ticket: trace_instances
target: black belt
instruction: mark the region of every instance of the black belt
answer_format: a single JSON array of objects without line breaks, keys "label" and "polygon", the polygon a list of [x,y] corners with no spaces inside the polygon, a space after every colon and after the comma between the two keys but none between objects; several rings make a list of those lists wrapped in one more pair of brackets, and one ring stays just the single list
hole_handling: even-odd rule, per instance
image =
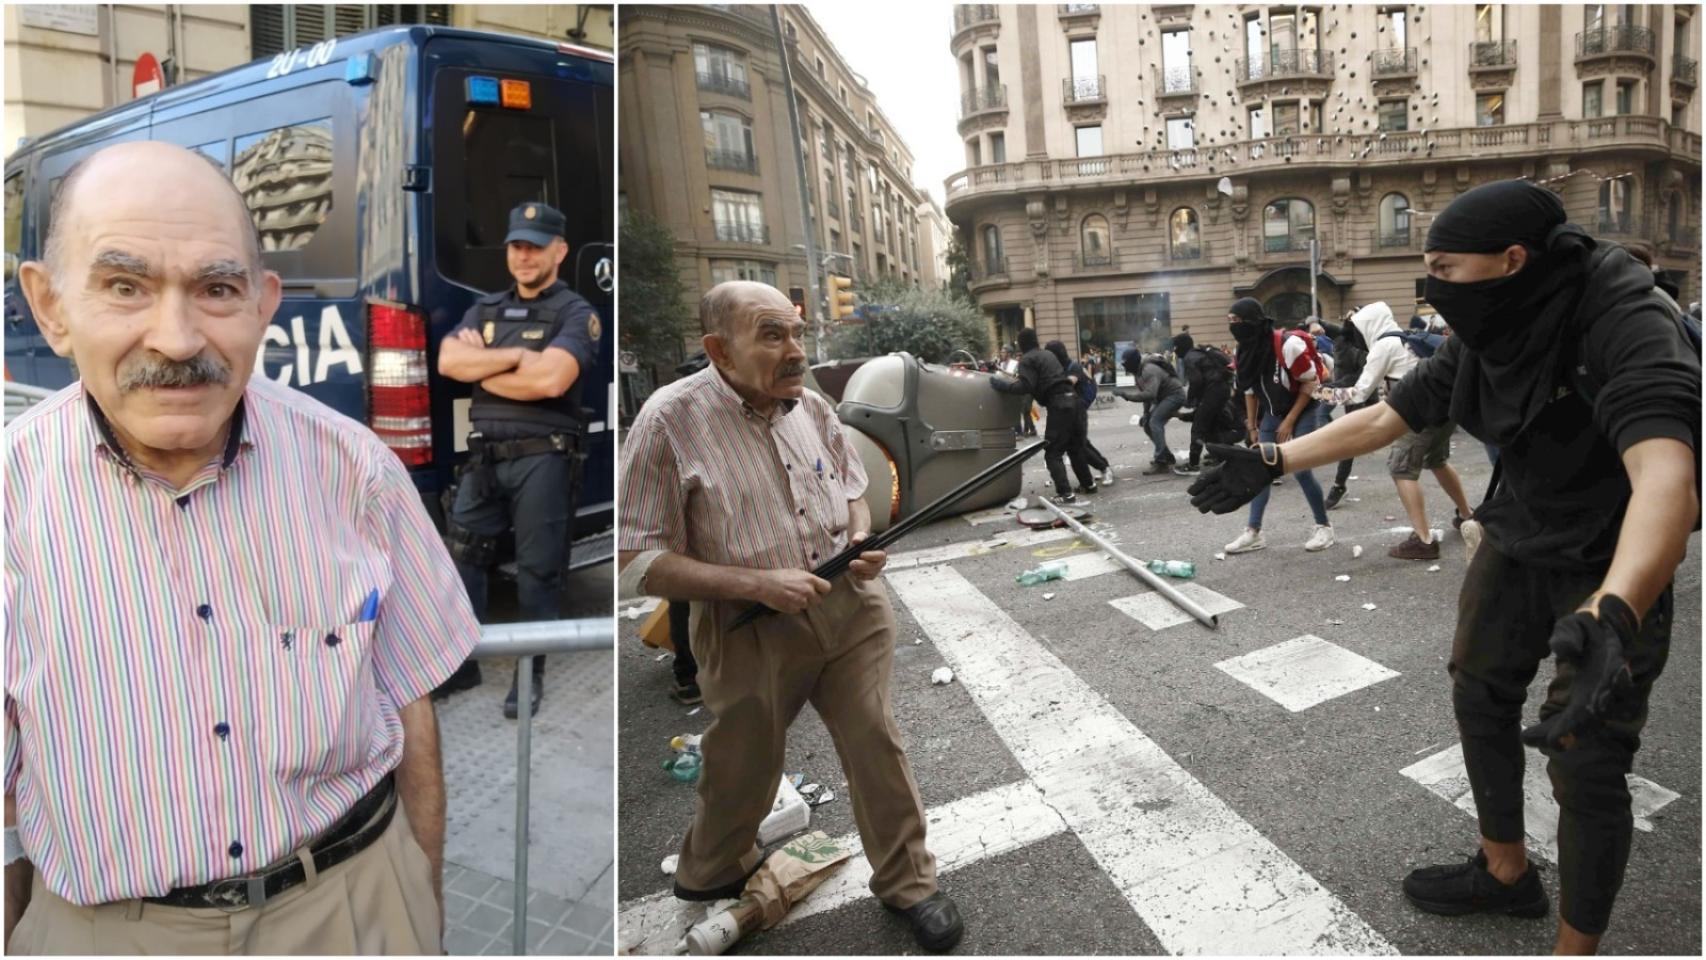
[{"label": "black belt", "polygon": [[539,454],[552,453],[571,454],[579,448],[579,435],[563,432],[547,436],[507,440],[489,440],[478,434],[470,434],[468,441],[470,455],[473,460],[483,463],[495,463]]},{"label": "black belt", "polygon": [[[178,888],[163,896],[143,898],[145,902],[177,907],[210,908],[232,911],[263,906],[266,901],[307,880],[306,870],[300,859],[294,857],[256,873],[223,879],[199,886]],[[393,775],[388,774],[308,850],[317,871],[324,872],[360,853],[380,837],[390,824],[397,802]]]}]

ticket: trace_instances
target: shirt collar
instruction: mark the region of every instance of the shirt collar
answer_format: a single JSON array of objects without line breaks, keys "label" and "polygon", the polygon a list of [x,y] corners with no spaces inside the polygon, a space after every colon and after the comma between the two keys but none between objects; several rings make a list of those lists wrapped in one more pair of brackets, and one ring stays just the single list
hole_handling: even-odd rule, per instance
[{"label": "shirt collar", "polygon": [[772,424],[793,410],[801,402],[794,399],[783,399],[778,402],[778,409],[771,415],[767,417],[754,409],[733,387],[715,364],[711,364],[706,370],[717,394],[729,403],[737,405],[744,417]]},{"label": "shirt collar", "polygon": [[[140,478],[150,476],[135,463],[116,436],[111,424],[93,396],[85,389],[83,394],[86,402],[90,422],[94,430],[97,450],[103,452],[129,473]],[[209,466],[217,465],[218,473],[222,474],[231,468],[240,453],[253,447],[253,441],[246,436],[246,404],[247,392],[239,399],[233,411],[229,433],[221,455],[215,460],[209,462]]]},{"label": "shirt collar", "polygon": [[567,288],[567,284],[562,279],[558,279],[539,292],[536,296],[531,298],[523,297],[520,293],[518,284],[512,284],[511,295],[517,302],[526,303],[536,303],[552,296],[562,289]]}]

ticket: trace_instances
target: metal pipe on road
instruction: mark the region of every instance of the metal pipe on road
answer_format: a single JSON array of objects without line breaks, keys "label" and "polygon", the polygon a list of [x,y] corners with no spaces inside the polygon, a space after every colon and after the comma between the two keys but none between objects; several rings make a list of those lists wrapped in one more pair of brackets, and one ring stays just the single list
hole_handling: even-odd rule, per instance
[{"label": "metal pipe on road", "polygon": [[514,872],[513,930],[512,945],[514,955],[526,955],[530,822],[532,695],[534,657],[547,654],[613,650],[615,629],[612,617],[486,625],[482,627],[482,639],[469,656],[477,658],[516,658],[516,689],[518,710]]},{"label": "metal pipe on road", "polygon": [[1212,629],[1218,629],[1218,616],[1209,613],[1138,561],[1117,549],[1112,543],[1090,530],[1047,499],[1038,496],[1039,501],[1077,533],[1088,539],[1182,610]]}]

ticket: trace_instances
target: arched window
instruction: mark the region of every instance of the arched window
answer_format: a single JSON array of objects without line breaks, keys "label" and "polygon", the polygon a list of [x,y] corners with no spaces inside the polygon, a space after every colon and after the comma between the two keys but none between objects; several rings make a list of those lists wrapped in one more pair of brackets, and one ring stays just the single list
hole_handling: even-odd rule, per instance
[{"label": "arched window", "polygon": [[1379,207],[1379,243],[1381,247],[1406,246],[1410,245],[1410,205],[1407,197],[1400,193],[1389,193],[1382,198]]},{"label": "arched window", "polygon": [[1112,253],[1108,220],[1099,214],[1091,214],[1084,219],[1081,226],[1081,252],[1083,266],[1106,266],[1112,264]]},{"label": "arched window", "polygon": [[993,224],[984,226],[982,231],[983,241],[983,263],[985,275],[1005,274],[1006,268],[999,227]]},{"label": "arched window", "polygon": [[1668,206],[1668,214],[1667,235],[1672,244],[1677,244],[1681,242],[1685,219],[1685,204],[1681,191],[1676,191],[1671,194]]},{"label": "arched window", "polygon": [[1197,259],[1201,258],[1200,229],[1199,220],[1193,208],[1183,206],[1172,213],[1169,220],[1170,228],[1170,252],[1172,259]]},{"label": "arched window", "polygon": [[1633,187],[1632,178],[1620,177],[1604,181],[1600,184],[1598,222],[1598,228],[1601,232],[1625,234],[1631,232]]},{"label": "arched window", "polygon": [[1306,251],[1315,235],[1313,206],[1305,200],[1289,198],[1273,201],[1264,208],[1263,228],[1264,234],[1264,248],[1267,252]]}]

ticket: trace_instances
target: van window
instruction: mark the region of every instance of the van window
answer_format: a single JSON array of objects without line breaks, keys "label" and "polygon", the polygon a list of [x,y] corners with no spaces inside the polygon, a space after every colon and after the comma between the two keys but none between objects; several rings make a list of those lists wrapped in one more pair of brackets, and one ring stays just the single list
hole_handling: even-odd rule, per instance
[{"label": "van window", "polygon": [[14,258],[21,256],[23,207],[23,177],[21,172],[9,176],[4,183],[4,252],[8,258],[7,262],[9,271]]},{"label": "van window", "polygon": [[220,169],[229,175],[228,150],[229,143],[225,140],[220,140],[198,145],[190,148],[213,161]]},{"label": "van window", "polygon": [[332,124],[329,117],[243,135],[235,139],[231,177],[248,206],[261,238],[263,251],[299,250],[307,246],[331,212],[333,201],[333,161]]},{"label": "van window", "polygon": [[563,206],[557,194],[554,172],[553,127],[548,117],[469,109],[465,115],[462,130],[465,175],[463,189],[467,214],[465,244],[469,247],[503,247],[510,211],[517,205],[530,201],[542,202],[559,209]]}]

